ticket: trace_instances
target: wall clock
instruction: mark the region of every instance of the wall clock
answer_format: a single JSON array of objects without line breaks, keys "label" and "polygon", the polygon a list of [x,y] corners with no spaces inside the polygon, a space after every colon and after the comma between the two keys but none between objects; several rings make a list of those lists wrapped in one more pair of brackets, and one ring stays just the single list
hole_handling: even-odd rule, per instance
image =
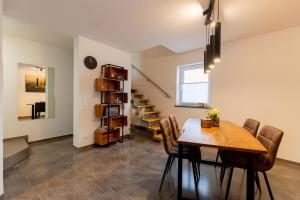
[{"label": "wall clock", "polygon": [[85,57],[84,62],[85,66],[89,69],[95,69],[97,66],[97,61],[94,57],[90,56],[86,56],[88,57]]}]

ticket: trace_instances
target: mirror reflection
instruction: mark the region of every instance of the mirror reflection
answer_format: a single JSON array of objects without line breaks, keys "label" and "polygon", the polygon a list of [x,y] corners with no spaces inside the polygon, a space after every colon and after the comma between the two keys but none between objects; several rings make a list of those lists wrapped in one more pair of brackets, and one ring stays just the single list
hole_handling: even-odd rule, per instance
[{"label": "mirror reflection", "polygon": [[19,79],[18,88],[18,120],[29,120],[50,118],[54,118],[55,114],[55,106],[54,83],[54,69],[44,66],[37,66],[37,65],[18,63],[18,81]]}]

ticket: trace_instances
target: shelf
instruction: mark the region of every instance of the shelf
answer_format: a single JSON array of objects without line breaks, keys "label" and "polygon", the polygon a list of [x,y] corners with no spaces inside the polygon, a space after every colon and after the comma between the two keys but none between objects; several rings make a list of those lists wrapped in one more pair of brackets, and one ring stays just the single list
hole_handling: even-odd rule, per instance
[{"label": "shelf", "polygon": [[95,87],[97,91],[121,91],[121,85],[120,81],[112,80],[108,81],[110,80],[103,78],[97,78],[95,81]]},{"label": "shelf", "polygon": [[107,126],[108,125],[108,121],[109,119],[110,128],[115,128],[125,126],[127,126],[127,116],[116,116],[118,117],[103,118],[104,126]]},{"label": "shelf", "polygon": [[109,105],[109,106],[108,108],[108,104],[96,104],[95,107],[95,116],[98,118],[106,118],[104,117],[108,115],[108,110],[111,117],[115,116],[119,116],[120,114],[120,105]]},{"label": "shelf", "polygon": [[[119,141],[120,137],[120,129],[116,129],[114,130],[110,130],[109,133],[106,131],[99,130],[95,131],[96,144],[101,145],[101,146],[105,145]],[[109,135],[109,139],[108,136],[108,134]]]},{"label": "shelf", "polygon": [[114,80],[118,81],[123,80],[121,81],[128,80],[128,70],[122,67],[114,65],[108,64],[101,66],[101,77],[108,80]]},{"label": "shelf", "polygon": [[[102,95],[102,103],[106,104],[110,103],[111,104],[115,104],[128,103],[128,95],[127,93],[117,92],[103,92]],[[109,93],[110,95],[110,101],[109,98]]]}]

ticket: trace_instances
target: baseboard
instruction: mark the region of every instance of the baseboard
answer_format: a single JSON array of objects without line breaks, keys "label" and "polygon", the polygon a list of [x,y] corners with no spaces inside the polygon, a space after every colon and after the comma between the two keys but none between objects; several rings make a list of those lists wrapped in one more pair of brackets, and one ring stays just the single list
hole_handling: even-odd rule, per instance
[{"label": "baseboard", "polygon": [[20,136],[8,138],[4,138],[3,141],[15,140],[16,139],[24,138],[27,143],[28,143],[28,135],[23,135],[25,136]]},{"label": "baseboard", "polygon": [[96,144],[89,144],[91,145],[87,145],[82,147],[77,147],[73,145],[72,146],[75,151],[84,151],[89,150],[96,147]]},{"label": "baseboard", "polygon": [[48,138],[40,140],[32,141],[28,143],[30,144],[34,144],[38,143],[49,142],[63,139],[68,138],[73,136],[73,134],[69,134],[67,135],[60,136],[49,138]]},{"label": "baseboard", "polygon": [[276,158],[276,161],[283,164],[291,165],[295,166],[300,167],[300,163],[292,161],[291,161],[284,159],[280,158]]}]

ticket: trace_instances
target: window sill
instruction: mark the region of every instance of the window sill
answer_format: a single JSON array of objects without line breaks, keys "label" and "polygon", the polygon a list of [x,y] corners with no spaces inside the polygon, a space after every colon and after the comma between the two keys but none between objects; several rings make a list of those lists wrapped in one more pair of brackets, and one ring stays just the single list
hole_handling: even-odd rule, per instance
[{"label": "window sill", "polygon": [[210,107],[208,106],[200,107],[202,106],[194,105],[175,105],[175,107],[191,108],[195,108],[206,109],[210,109]]}]

